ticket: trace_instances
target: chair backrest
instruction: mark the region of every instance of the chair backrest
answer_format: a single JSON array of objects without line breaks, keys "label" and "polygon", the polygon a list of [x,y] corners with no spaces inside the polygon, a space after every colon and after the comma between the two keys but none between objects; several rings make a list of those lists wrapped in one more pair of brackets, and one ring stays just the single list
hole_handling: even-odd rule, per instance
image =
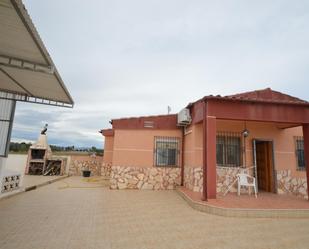
[{"label": "chair backrest", "polygon": [[237,174],[238,183],[241,185],[245,185],[249,184],[248,180],[248,176],[250,176],[250,175],[242,173],[238,173],[240,174]]},{"label": "chair backrest", "polygon": [[254,166],[246,167],[240,167],[239,169],[239,173],[242,173],[251,175],[255,173],[256,166],[252,165]]}]

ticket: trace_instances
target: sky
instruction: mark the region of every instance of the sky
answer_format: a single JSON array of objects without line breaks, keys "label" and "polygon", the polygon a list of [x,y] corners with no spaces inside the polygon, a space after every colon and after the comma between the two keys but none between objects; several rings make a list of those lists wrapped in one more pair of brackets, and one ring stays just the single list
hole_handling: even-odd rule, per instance
[{"label": "sky", "polygon": [[71,109],[24,103],[17,104],[12,136],[12,141],[35,141],[45,123],[49,123],[48,138],[50,143],[58,145],[74,145],[78,147],[94,146],[103,148],[103,136],[97,132],[103,128],[110,128],[109,120],[116,118],[148,115],[167,114],[167,106],[171,107],[173,113],[177,113],[188,104],[206,95],[215,94],[226,95],[270,87],[274,89],[309,101],[309,1],[274,0],[249,1],[245,0],[226,1],[188,0],[108,0],[55,0],[51,1],[24,0],[25,5],[62,78],[75,101],[75,107]]}]

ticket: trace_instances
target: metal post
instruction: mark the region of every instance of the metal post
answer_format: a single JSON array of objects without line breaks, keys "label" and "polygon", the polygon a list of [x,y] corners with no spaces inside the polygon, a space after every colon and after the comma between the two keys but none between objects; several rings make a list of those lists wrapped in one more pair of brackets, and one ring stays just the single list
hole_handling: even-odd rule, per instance
[{"label": "metal post", "polygon": [[306,171],[307,183],[307,193],[309,193],[309,124],[303,124],[302,126],[304,142],[304,155]]},{"label": "metal post", "polygon": [[254,138],[253,143],[253,154],[254,170],[254,174],[256,186],[256,190],[258,193],[258,185],[257,170],[257,166],[256,151],[256,141]]}]

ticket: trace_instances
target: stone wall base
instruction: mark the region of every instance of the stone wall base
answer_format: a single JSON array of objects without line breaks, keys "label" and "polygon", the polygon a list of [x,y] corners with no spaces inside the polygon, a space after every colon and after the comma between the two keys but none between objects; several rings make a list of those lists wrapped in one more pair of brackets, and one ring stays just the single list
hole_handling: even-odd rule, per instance
[{"label": "stone wall base", "polygon": [[180,185],[180,168],[146,167],[140,167],[118,166],[112,166],[110,176],[110,189],[137,189],[160,190],[170,190],[175,189],[176,185]]},{"label": "stone wall base", "polygon": [[[278,194],[292,194],[303,198],[308,199],[307,188],[307,182],[306,178],[293,178],[291,175],[291,170],[281,170],[277,172],[277,190]],[[217,193],[223,194],[236,178],[236,175],[240,172],[241,168],[223,167],[217,167]],[[235,183],[230,190],[230,192],[237,192],[237,183]],[[253,171],[248,174],[253,175]]]},{"label": "stone wall base", "polygon": [[229,192],[237,192],[237,182],[234,182],[236,183],[232,185],[232,183],[236,180],[236,176],[239,172],[240,173],[241,168],[237,167],[217,167],[217,193],[224,194],[231,185]]},{"label": "stone wall base", "polygon": [[202,192],[203,190],[203,171],[201,167],[191,167],[185,166],[184,171],[184,186],[188,189],[195,192]]},{"label": "stone wall base", "polygon": [[281,171],[277,171],[277,186],[278,194],[293,194],[297,196],[304,197],[302,198],[308,199],[307,188],[307,182],[306,178],[296,178],[291,176],[291,170],[279,170]]},{"label": "stone wall base", "polygon": [[103,176],[105,178],[110,178],[111,172],[111,164],[107,163],[104,163],[103,161],[101,171],[101,176]]},{"label": "stone wall base", "polygon": [[[186,167],[185,165],[184,176],[184,186],[188,189],[195,192],[202,192],[203,190],[203,172],[202,167]],[[237,167],[217,167],[217,180],[216,178],[217,186],[217,193],[219,193],[223,194],[228,188],[235,180],[236,179],[236,175],[240,172],[241,168]],[[231,187],[230,192],[237,192],[237,183],[236,183]]]},{"label": "stone wall base", "polygon": [[71,157],[69,168],[69,175],[74,176],[81,176],[83,170],[91,170],[91,175],[94,176],[100,176],[101,174],[102,161],[102,157],[100,156],[93,157],[87,156],[74,156],[76,155],[72,156]]},{"label": "stone wall base", "polygon": [[[101,176],[110,177],[110,189],[147,189],[158,190],[175,189],[176,185],[180,185],[180,168],[140,167],[117,166],[104,165],[103,163]],[[277,190],[278,194],[293,194],[308,199],[307,190],[307,182],[305,178],[293,178],[291,175],[291,170],[282,170],[277,172]],[[195,192],[203,192],[203,172],[201,167],[185,167],[184,172],[184,186],[188,189]],[[223,194],[236,178],[236,175],[240,172],[241,168],[225,167],[217,167],[217,194]],[[237,192],[237,183],[235,183],[230,190],[230,192]]]}]

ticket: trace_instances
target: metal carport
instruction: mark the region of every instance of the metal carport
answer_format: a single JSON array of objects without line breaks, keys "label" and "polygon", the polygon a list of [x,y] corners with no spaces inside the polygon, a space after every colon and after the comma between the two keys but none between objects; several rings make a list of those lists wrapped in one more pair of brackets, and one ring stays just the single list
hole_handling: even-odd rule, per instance
[{"label": "metal carport", "polygon": [[21,0],[0,0],[0,174],[2,167],[2,160],[7,157],[15,109],[16,101],[21,101],[42,104],[66,107],[73,107],[74,102],[62,80],[36,29],[29,16],[26,9]]}]

